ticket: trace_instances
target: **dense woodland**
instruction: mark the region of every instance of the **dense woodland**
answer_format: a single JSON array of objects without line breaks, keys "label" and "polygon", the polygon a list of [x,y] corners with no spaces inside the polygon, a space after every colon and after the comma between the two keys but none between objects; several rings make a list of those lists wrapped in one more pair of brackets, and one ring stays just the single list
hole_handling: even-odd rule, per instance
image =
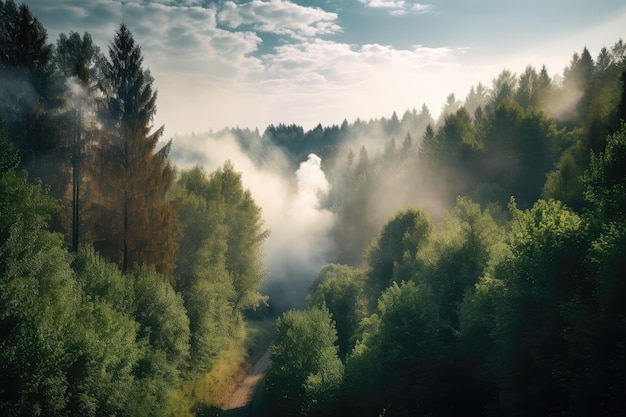
[{"label": "dense woodland", "polygon": [[[232,134],[254,162],[261,166],[271,150],[282,152],[293,170],[311,152],[321,156],[333,190],[324,205],[336,215],[328,260],[309,289],[305,309],[279,312],[265,391],[266,415],[476,416],[622,416],[626,410],[626,307],[624,303],[626,262],[626,45],[620,40],[593,57],[586,48],[575,54],[560,75],[529,66],[520,75],[504,69],[489,86],[477,84],[462,102],[452,94],[436,120],[426,105],[398,116],[305,130],[297,125],[268,126],[264,132],[232,127],[214,135]],[[0,1],[0,414],[11,416],[207,416],[219,411],[219,403],[198,394],[203,381],[234,351],[245,357],[246,324],[273,302],[261,292],[267,274],[262,247],[267,236],[260,208],[242,184],[241,174],[230,161],[211,173],[198,166],[181,171],[172,161],[172,141],[163,141],[163,128],[151,125],[157,108],[156,84],[128,27],[120,24],[104,54],[87,33],[67,32],[50,44],[44,27],[25,5]]]},{"label": "dense woodland", "polygon": [[265,278],[261,245],[266,236],[260,210],[241,183],[241,176],[228,161],[217,171],[208,174],[200,167],[178,172],[168,158],[170,143],[161,141],[163,127],[153,128],[157,96],[149,71],[142,66],[143,56],[129,29],[121,24],[104,56],[88,34],[63,33],[54,45],[48,43],[45,29],[26,6],[0,0],[0,114],[2,119],[0,173],[0,414],[10,416],[188,416],[216,405],[192,392],[228,350],[240,351],[245,333],[244,312],[266,302],[259,290]]},{"label": "dense woodland", "polygon": [[[336,245],[333,262],[322,269],[308,292],[306,309],[286,312],[277,322],[277,336],[271,351],[272,365],[267,378],[268,415],[463,416],[619,416],[626,412],[626,308],[624,304],[626,265],[626,48],[621,40],[594,58],[586,48],[575,54],[561,75],[549,76],[545,67],[538,71],[531,66],[517,76],[506,69],[496,76],[491,87],[474,86],[463,103],[450,96],[439,118],[434,121],[426,107],[389,118],[303,132],[295,126],[270,126],[265,134],[294,154],[316,151],[328,158],[334,192],[328,203],[339,217],[332,231]],[[381,141],[352,150],[352,136],[376,131]],[[381,222],[381,200],[386,208],[399,206]]]}]

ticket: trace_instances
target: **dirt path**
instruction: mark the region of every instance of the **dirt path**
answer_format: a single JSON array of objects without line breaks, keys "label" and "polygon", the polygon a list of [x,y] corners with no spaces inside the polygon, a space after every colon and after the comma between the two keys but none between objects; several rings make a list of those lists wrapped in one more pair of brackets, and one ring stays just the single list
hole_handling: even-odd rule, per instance
[{"label": "dirt path", "polygon": [[261,383],[270,364],[269,355],[269,350],[266,350],[263,354],[250,368],[231,396],[223,409],[222,416],[238,416],[242,417],[247,415],[249,406],[252,401],[260,383]]}]

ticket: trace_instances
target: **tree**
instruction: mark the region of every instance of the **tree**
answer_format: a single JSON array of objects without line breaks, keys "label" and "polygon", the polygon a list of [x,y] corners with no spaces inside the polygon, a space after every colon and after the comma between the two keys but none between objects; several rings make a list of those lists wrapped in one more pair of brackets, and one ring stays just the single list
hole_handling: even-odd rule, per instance
[{"label": "tree", "polygon": [[563,202],[576,211],[581,211],[586,204],[583,195],[585,189],[582,181],[582,177],[588,164],[589,156],[589,150],[583,145],[582,141],[577,141],[577,143],[564,151],[561,155],[555,167],[556,169],[548,173],[542,192],[542,198],[549,199],[555,199]]},{"label": "tree", "polygon": [[226,268],[226,237],[228,230],[224,223],[225,207],[212,193],[207,176],[201,167],[195,167],[190,170],[181,172],[173,191],[174,195],[179,202],[177,213],[177,226],[180,231],[177,239],[178,249],[175,256],[176,289],[182,294],[189,317],[191,353],[192,364],[199,370],[207,370],[211,368],[219,354],[226,348],[240,322],[240,317],[232,302],[235,297],[233,282]]},{"label": "tree", "polygon": [[435,134],[433,129],[431,125],[427,125],[427,126],[419,148],[419,153],[420,159],[427,160],[433,157],[435,150]]},{"label": "tree", "polygon": [[285,313],[276,322],[276,338],[270,350],[271,365],[267,375],[267,390],[279,415],[305,415],[315,409],[321,410],[332,401],[343,375],[343,366],[337,354],[337,333],[329,312],[326,308],[314,307],[305,311],[292,310]]},{"label": "tree", "polygon": [[427,289],[412,282],[404,282],[400,284],[394,283],[384,291],[379,300],[374,314],[362,322],[361,339],[347,360],[344,379],[344,389],[348,396],[350,415],[363,415],[367,412],[401,416],[408,415],[428,415],[436,412],[441,394],[438,390],[441,386],[437,380],[446,351],[439,337],[439,323],[436,305]]},{"label": "tree", "polygon": [[67,116],[67,128],[65,134],[67,138],[64,142],[63,150],[68,156],[71,166],[72,179],[71,220],[71,248],[76,253],[82,232],[81,227],[83,222],[81,218],[83,213],[84,191],[86,181],[84,169],[89,146],[96,140],[97,131],[95,114],[96,110],[94,97],[101,74],[101,67],[104,59],[98,47],[94,45],[91,37],[87,32],[81,37],[77,32],[70,32],[69,36],[63,33],[59,37],[55,54],[55,60],[58,70],[68,79],[69,87],[66,99],[69,109]]},{"label": "tree", "polygon": [[488,117],[482,127],[480,134],[483,146],[478,157],[479,165],[475,168],[482,171],[479,175],[481,184],[490,184],[501,189],[498,196],[490,196],[494,200],[499,200],[503,205],[512,194],[518,200],[521,207],[528,207],[538,198],[545,181],[545,176],[554,166],[560,146],[563,141],[563,133],[557,130],[554,121],[548,118],[540,111],[534,108],[524,109],[512,102],[505,102],[498,106]]},{"label": "tree", "polygon": [[621,129],[607,138],[607,143],[604,151],[597,155],[592,154],[590,166],[585,175],[583,180],[586,186],[585,197],[596,209],[604,219],[623,219],[626,209],[626,125],[623,121]]},{"label": "tree", "polygon": [[124,278],[115,264],[107,262],[88,245],[83,245],[75,255],[72,265],[77,282],[83,290],[84,295],[82,306],[76,318],[76,335],[72,340],[72,358],[68,370],[68,389],[69,393],[68,408],[73,415],[97,416],[102,414],[111,415],[123,415],[128,408],[130,398],[129,394],[138,383],[134,372],[142,355],[143,350],[139,339],[139,326],[133,315],[134,292],[133,283]]},{"label": "tree", "polygon": [[515,94],[515,100],[521,107],[526,109],[531,106],[538,106],[538,96],[539,90],[538,86],[539,80],[539,76],[534,68],[528,65],[519,78],[519,86]]},{"label": "tree", "polygon": [[172,203],[165,200],[165,194],[173,178],[173,174],[167,158],[171,142],[155,152],[156,146],[163,132],[162,126],[150,134],[152,120],[155,114],[157,94],[152,89],[153,79],[148,71],[142,69],[143,57],[128,28],[122,23],[109,49],[109,58],[104,67],[102,91],[105,97],[106,134],[102,140],[98,163],[102,174],[98,176],[100,201],[98,207],[100,218],[97,222],[95,246],[102,253],[119,264],[123,271],[129,271],[134,264],[152,267],[165,274],[172,273],[171,257],[175,249],[173,233],[174,212]]},{"label": "tree", "polygon": [[450,93],[447,97],[439,118],[439,120],[444,120],[448,116],[457,112],[461,107],[461,102],[457,100],[454,93]]},{"label": "tree", "polygon": [[214,198],[223,205],[224,223],[228,231],[226,238],[227,249],[225,256],[225,262],[226,268],[232,279],[236,298],[233,303],[238,309],[255,308],[264,300],[258,292],[265,278],[262,247],[264,240],[269,236],[269,232],[263,229],[263,223],[260,207],[256,205],[249,190],[244,190],[241,179],[241,173],[236,172],[232,163],[226,162],[224,166],[211,174],[209,184],[211,194],[208,198]]},{"label": "tree", "polygon": [[385,288],[395,281],[408,280],[416,269],[416,255],[421,245],[425,245],[429,238],[433,228],[431,219],[424,210],[413,208],[408,208],[394,215],[383,227],[377,239],[373,241],[367,249],[365,256],[368,262],[369,268],[367,273],[370,295],[375,300]]},{"label": "tree", "polygon": [[457,112],[446,116],[442,124],[434,135],[427,128],[420,150],[420,158],[426,162],[426,166],[430,171],[433,181],[438,181],[434,186],[448,189],[445,197],[450,199],[451,206],[457,196],[467,194],[476,175],[467,175],[475,172],[474,162],[479,146],[476,136],[476,131],[471,117],[464,108],[460,108]]},{"label": "tree", "polygon": [[324,266],[311,286],[306,298],[309,307],[327,308],[336,324],[338,339],[339,355],[344,360],[354,346],[353,336],[361,320],[367,314],[367,301],[364,296],[363,291],[364,280],[360,271],[345,265],[329,264]]},{"label": "tree", "polygon": [[208,176],[200,166],[181,172],[173,193],[178,202],[178,228],[180,232],[177,241],[179,248],[175,256],[176,289],[183,295],[190,320],[191,340],[191,354],[194,365],[200,369],[209,369],[219,354],[242,330],[242,310],[255,308],[266,299],[258,293],[265,277],[261,246],[268,233],[262,229],[261,209],[254,203],[249,192],[244,190],[241,181],[241,175],[235,171],[233,165],[228,163]]},{"label": "tree", "polygon": [[0,131],[0,352],[0,412],[9,415],[61,414],[65,406],[66,396],[67,335],[72,334],[73,321],[80,303],[80,293],[72,279],[68,254],[64,249],[60,237],[46,230],[46,223],[57,208],[55,201],[44,193],[41,183],[29,184],[26,173],[18,169],[19,160],[17,153]]},{"label": "tree", "polygon": [[490,100],[490,105],[494,108],[498,107],[501,104],[506,101],[512,100],[517,88],[517,76],[509,70],[503,70],[493,81]]},{"label": "tree", "polygon": [[56,147],[57,133],[52,120],[54,111],[60,104],[61,88],[53,76],[52,45],[47,42],[47,32],[39,20],[34,17],[26,4],[16,5],[13,0],[0,1],[0,78],[2,82],[0,89],[0,114],[7,122],[8,137],[19,151],[22,167],[27,168],[30,174],[36,177],[51,179],[58,169],[58,158]]},{"label": "tree", "polygon": [[503,237],[503,231],[498,227],[489,213],[482,211],[479,205],[466,198],[459,197],[454,208],[445,215],[442,230],[435,234],[427,246],[421,248],[418,255],[424,266],[420,274],[415,274],[415,281],[427,284],[432,290],[434,298],[439,307],[439,312],[442,322],[455,331],[459,330],[458,310],[466,291],[472,289],[484,272],[488,264],[492,259],[492,253],[497,246],[501,244]]},{"label": "tree", "polygon": [[364,145],[362,145],[359,151],[359,155],[356,167],[355,168],[355,172],[354,174],[356,178],[362,175],[366,175],[368,170],[370,167],[370,161],[368,152]]},{"label": "tree", "polygon": [[401,124],[396,112],[394,111],[391,117],[387,122],[385,128],[387,135],[393,135],[397,133],[400,128]]},{"label": "tree", "polygon": [[[586,245],[586,231],[582,218],[559,202],[539,200],[530,210],[520,211],[512,205],[513,218],[505,252],[497,259],[487,277],[493,277],[499,284],[489,284],[483,281],[480,286],[495,290],[498,295],[494,297],[489,296],[478,298],[495,305],[495,312],[482,312],[492,319],[490,334],[493,339],[495,352],[489,359],[491,368],[499,382],[499,406],[503,412],[512,415],[536,415],[552,410],[562,410],[567,408],[568,397],[560,378],[577,366],[575,362],[567,362],[566,357],[569,350],[565,338],[565,323],[562,306],[569,302],[584,297],[587,288],[584,264]],[[480,323],[484,318],[475,317]]]},{"label": "tree", "polygon": [[487,103],[487,98],[488,94],[487,90],[483,84],[479,83],[476,87],[472,86],[465,100],[464,106],[469,114],[474,114],[478,108],[483,108]]}]

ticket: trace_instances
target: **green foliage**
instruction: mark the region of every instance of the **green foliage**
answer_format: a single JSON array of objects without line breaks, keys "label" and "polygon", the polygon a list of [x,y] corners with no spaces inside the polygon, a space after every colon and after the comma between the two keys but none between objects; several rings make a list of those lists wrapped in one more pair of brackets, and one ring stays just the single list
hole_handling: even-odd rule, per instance
[{"label": "green foliage", "polygon": [[393,415],[429,413],[433,411],[434,404],[439,396],[436,385],[437,368],[445,354],[445,348],[439,336],[440,329],[437,308],[430,293],[426,289],[411,282],[406,282],[401,284],[393,283],[380,297],[376,311],[371,317],[363,322],[362,339],[347,360],[344,382],[344,389],[348,396],[347,400],[351,409],[355,410],[379,412],[385,409]]},{"label": "green foliage", "polygon": [[466,297],[461,309],[462,335],[465,346],[477,353],[482,348],[491,370],[500,382],[499,406],[504,412],[514,415],[525,415],[552,409],[561,409],[567,406],[567,396],[560,385],[558,377],[562,364],[561,360],[568,350],[561,333],[564,323],[561,306],[580,296],[585,290],[584,265],[586,230],[583,220],[576,214],[558,202],[540,200],[530,210],[520,211],[511,203],[513,216],[506,249],[495,259],[489,272]]},{"label": "green foliage", "polygon": [[94,150],[99,127],[93,115],[96,111],[96,89],[102,78],[102,69],[105,59],[87,32],[81,37],[77,32],[70,32],[69,36],[62,33],[57,41],[54,58],[57,69],[67,80],[68,87],[65,93],[65,104],[62,119],[59,123],[62,131],[62,138],[57,145],[61,155],[61,171],[71,176],[71,182],[67,177],[59,187],[62,197],[71,188],[71,198],[63,198],[66,208],[60,217],[65,229],[71,229],[71,247],[73,252],[78,251],[79,242],[84,241],[87,234],[83,227],[93,198],[84,198],[90,195],[89,190],[91,184],[87,179],[90,173]]},{"label": "green foliage", "polygon": [[90,33],[84,33],[82,37],[76,32],[70,31],[69,36],[63,33],[59,35],[55,51],[55,62],[59,71],[68,77],[76,77],[85,88],[93,88],[100,79],[104,57],[101,55],[100,48],[94,44]]},{"label": "green foliage", "polygon": [[0,157],[0,204],[2,208],[0,219],[0,330],[0,366],[3,370],[0,379],[0,410],[8,415],[116,415],[123,416],[162,415],[170,391],[177,384],[178,370],[185,365],[188,349],[188,321],[180,298],[162,277],[152,272],[137,272],[135,280],[129,281],[117,268],[107,263],[89,247],[83,248],[73,260],[64,248],[61,237],[46,230],[45,222],[57,205],[42,190],[41,184],[29,184],[25,173],[16,171],[15,154],[8,145]]},{"label": "green foliage", "polygon": [[175,257],[177,288],[182,294],[188,312],[191,335],[191,356],[193,363],[198,370],[209,370],[222,350],[229,346],[229,342],[241,333],[243,323],[241,313],[244,309],[257,307],[264,299],[259,292],[264,276],[261,246],[268,232],[262,231],[261,213],[248,192],[243,189],[240,174],[235,172],[232,164],[226,163],[223,169],[219,169],[208,177],[199,166],[181,173],[173,194],[179,200],[178,213],[178,224],[180,232],[178,240],[179,249]]},{"label": "green foliage", "polygon": [[583,197],[584,187],[582,180],[582,176],[589,159],[588,154],[579,142],[578,144],[564,151],[556,165],[556,169],[548,173],[542,194],[543,198],[551,199],[556,199],[563,202],[573,209],[580,211],[585,206]]},{"label": "green foliage", "polygon": [[173,231],[175,214],[173,205],[164,197],[174,177],[168,159],[170,142],[157,151],[157,146],[163,132],[163,126],[151,132],[153,119],[156,113],[156,92],[152,90],[154,80],[148,70],[143,69],[143,56],[126,24],[121,24],[109,48],[109,60],[105,61],[101,89],[104,98],[102,106],[106,132],[101,138],[94,167],[98,190],[98,197],[94,212],[94,245],[98,251],[119,265],[124,272],[130,272],[135,265],[152,267],[167,275],[173,270],[172,257],[176,248]]},{"label": "green foliage", "polygon": [[361,320],[367,314],[367,301],[363,290],[364,278],[360,271],[346,265],[330,264],[324,266],[311,286],[307,295],[307,304],[311,307],[316,306],[320,308],[326,306],[336,324],[339,352],[340,357],[344,359],[354,346],[353,336]]},{"label": "green foliage", "polygon": [[626,123],[622,123],[621,129],[613,135],[608,136],[605,150],[597,156],[592,154],[589,168],[585,175],[584,180],[586,187],[585,197],[606,219],[622,218],[626,207]]},{"label": "green foliage", "polygon": [[76,274],[76,278],[89,300],[101,301],[109,304],[120,312],[129,315],[134,311],[133,303],[135,298],[133,284],[133,280],[130,280],[123,276],[116,265],[107,261],[93,249],[93,246],[82,246],[75,256],[72,263],[72,267]]},{"label": "green foliage", "polygon": [[281,415],[304,415],[315,410],[321,410],[332,401],[341,381],[343,373],[343,365],[337,354],[338,349],[336,345],[337,335],[330,313],[326,308],[314,307],[305,311],[288,311],[276,321],[276,340],[271,348],[271,364],[267,376],[267,390],[274,402],[274,406]]},{"label": "green foliage", "polygon": [[562,383],[568,394],[574,415],[584,416],[601,410],[606,415],[618,415],[624,412],[623,398],[618,393],[626,389],[626,354],[624,348],[626,341],[626,311],[623,301],[623,295],[626,290],[623,277],[626,271],[626,262],[624,256],[626,249],[626,226],[623,221],[606,223],[601,233],[591,243],[588,256],[590,273],[587,291],[562,306],[562,314],[565,324],[562,334],[569,347],[567,354],[567,365],[558,370]]},{"label": "green foliage", "polygon": [[66,401],[66,378],[64,371],[67,366],[67,335],[71,334],[74,321],[80,303],[80,295],[69,267],[69,254],[64,250],[60,237],[47,231],[45,222],[57,205],[43,193],[41,184],[28,184],[26,173],[14,170],[15,158],[10,146],[2,139],[0,187],[0,367],[2,371],[0,379],[0,409],[3,414],[13,415],[42,413],[51,414],[63,412]]},{"label": "green foliage", "polygon": [[137,384],[133,371],[141,355],[141,350],[136,341],[138,326],[132,317],[117,310],[110,304],[102,300],[85,300],[76,317],[74,334],[70,341],[70,358],[66,372],[68,391],[67,408],[71,415],[97,416],[102,415],[125,415],[129,400],[129,393]]},{"label": "green foliage", "polygon": [[[338,247],[336,261],[361,266],[362,251],[389,213],[431,187],[438,199],[431,207],[452,208],[436,231],[426,211],[407,207],[388,220],[365,252],[366,270],[331,263],[321,270],[308,295],[309,311],[285,313],[278,321],[268,386],[280,414],[317,414],[454,415],[623,415],[626,367],[626,311],[623,304],[626,244],[625,203],[626,127],[617,121],[625,114],[624,44],[621,40],[610,50],[603,48],[595,62],[587,49],[574,55],[559,84],[545,70],[528,67],[518,76],[505,69],[494,79],[491,90],[479,84],[463,103],[450,94],[436,125],[427,108],[368,122],[361,121],[307,131],[296,125],[269,126],[264,134],[233,128],[244,149],[258,150],[261,140],[279,146],[296,160],[313,151],[321,155],[328,167],[343,157],[338,150],[345,144],[361,149],[357,158],[351,150],[344,166],[328,171],[334,187],[329,205],[339,216],[332,234]],[[13,146],[0,134],[0,415],[163,416],[171,390],[179,384],[182,370],[208,371],[243,332],[243,312],[265,302],[259,291],[265,277],[262,248],[266,236],[259,209],[230,162],[208,176],[199,167],[181,173],[170,201],[164,198],[174,177],[168,159],[169,145],[156,152],[162,128],[151,131],[156,105],[154,82],[126,25],[119,26],[105,63],[89,35],[60,35],[55,52],[41,23],[22,5],[0,0],[0,113]],[[80,107],[98,84],[105,127],[85,124],[78,108],[60,112],[69,97],[64,77],[77,77],[82,88]],[[61,231],[68,223],[50,195],[68,200],[70,161],[72,174],[73,255],[68,254],[60,235],[49,232],[49,223]],[[461,194],[485,206],[515,198],[506,232],[485,210]],[[400,201],[388,212],[371,214],[374,205],[400,194]],[[153,268],[168,274],[175,264],[177,293]],[[78,237],[96,237],[95,248],[78,245]],[[20,157],[32,176],[41,178],[47,186],[18,170]],[[357,139],[367,133],[369,151]],[[417,154],[413,138],[423,138]],[[119,263],[126,275],[102,256]],[[88,182],[98,186],[79,193]],[[177,216],[178,236],[172,227]]]},{"label": "green foliage", "polygon": [[258,292],[265,278],[263,262],[262,242],[268,237],[269,232],[262,229],[261,209],[255,203],[249,191],[244,190],[241,180],[241,174],[236,172],[232,163],[226,162],[223,167],[210,175],[209,186],[212,193],[205,197],[215,199],[224,206],[224,217],[223,221],[228,231],[226,235],[227,247],[225,257],[226,269],[232,278],[236,297],[234,301],[235,306],[240,309],[253,308],[259,305],[263,299]]},{"label": "green foliage", "polygon": [[0,117],[7,121],[8,138],[19,151],[23,167],[28,167],[30,175],[40,178],[54,174],[53,170],[57,168],[54,154],[57,138],[53,115],[54,111],[59,105],[60,91],[59,84],[53,75],[53,65],[52,58],[53,46],[47,42],[47,32],[39,20],[33,15],[26,4],[17,4],[12,0],[0,1],[0,74],[3,86],[0,92]]},{"label": "green foliage", "polygon": [[514,196],[522,207],[530,207],[540,195],[545,179],[546,173],[552,169],[556,161],[556,156],[562,141],[562,132],[558,131],[553,120],[549,119],[540,111],[534,108],[525,109],[510,101],[505,101],[494,109],[484,120],[479,134],[483,145],[481,152],[476,156],[475,167],[479,183],[496,186],[500,191],[494,195],[483,195],[479,192],[475,192],[477,201],[484,202],[492,200],[505,204],[510,196]]},{"label": "green foliage", "polygon": [[417,262],[416,255],[419,248],[427,243],[432,230],[432,221],[426,212],[420,209],[408,208],[394,215],[383,227],[378,238],[370,244],[365,254],[369,267],[367,274],[372,295],[377,298],[381,291],[395,281],[410,279],[410,273],[415,271]]},{"label": "green foliage", "polygon": [[261,210],[254,202],[249,192],[244,190],[241,181],[241,174],[237,173],[231,163],[227,162],[222,169],[217,169],[208,179],[200,167],[182,173],[179,182],[183,202],[179,210],[179,221],[183,230],[180,243],[181,247],[177,256],[177,269],[181,272],[183,281],[189,279],[193,280],[202,264],[212,267],[218,266],[225,269],[232,282],[234,292],[231,301],[236,308],[244,309],[258,306],[263,300],[258,291],[265,278],[263,262],[262,244],[268,235],[267,231],[262,230]]},{"label": "green foliage", "polygon": [[436,132],[431,132],[427,130],[420,148],[420,156],[428,169],[429,179],[434,187],[445,187],[447,191],[446,196],[452,201],[458,195],[466,195],[473,186],[474,176],[469,176],[465,174],[473,169],[471,165],[481,145],[477,139],[476,129],[469,114],[465,108],[460,109],[446,116],[443,122]]},{"label": "green foliage", "polygon": [[458,307],[462,300],[465,292],[476,284],[492,258],[492,254],[496,247],[501,244],[505,233],[495,222],[489,213],[482,211],[479,205],[465,198],[459,198],[455,207],[445,216],[442,230],[434,235],[427,246],[420,251],[418,256],[424,266],[421,274],[417,273],[415,279],[428,284],[432,291],[438,305],[441,319],[454,329],[458,329]]},{"label": "green foliage", "polygon": [[151,271],[135,271],[134,276],[134,292],[133,315],[140,325],[139,337],[144,338],[152,349],[164,354],[167,364],[171,366],[173,376],[169,386],[175,385],[176,369],[182,369],[186,364],[189,352],[189,322],[181,295],[176,293],[168,282],[164,280],[163,276]]},{"label": "green foliage", "polygon": [[[229,301],[232,287],[218,281],[200,280],[193,286],[188,294],[183,293],[189,314],[191,337],[191,353],[192,361],[196,370],[203,371],[211,369],[221,352],[229,346],[229,342],[237,336],[242,325],[240,313],[234,309]],[[215,274],[208,276],[213,280],[219,275]],[[223,274],[221,278],[227,278]]]}]

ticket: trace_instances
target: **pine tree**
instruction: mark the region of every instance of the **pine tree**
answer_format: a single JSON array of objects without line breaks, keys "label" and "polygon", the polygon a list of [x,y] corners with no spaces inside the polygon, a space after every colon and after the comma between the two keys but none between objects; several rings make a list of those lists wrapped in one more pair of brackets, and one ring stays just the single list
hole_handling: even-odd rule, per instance
[{"label": "pine tree", "polygon": [[58,104],[59,92],[55,90],[56,85],[53,81],[52,46],[47,43],[47,33],[44,27],[25,4],[17,5],[12,0],[0,1],[0,116],[6,120],[8,137],[19,151],[22,167],[27,168],[30,174],[40,178],[53,174],[56,170],[55,161],[55,133],[50,120],[53,106]]},{"label": "pine tree", "polygon": [[124,272],[134,265],[154,267],[160,272],[168,274],[172,270],[171,257],[175,249],[173,237],[174,210],[171,202],[165,201],[165,194],[172,180],[173,174],[168,158],[171,142],[155,152],[157,144],[163,133],[163,126],[152,132],[152,120],[155,114],[157,94],[152,88],[153,79],[148,70],[142,69],[143,57],[128,28],[122,23],[109,49],[109,60],[105,63],[102,88],[105,99],[105,120],[107,131],[101,145],[99,158],[100,203],[98,208],[101,218],[95,225],[97,238],[94,244],[103,254],[118,262]]},{"label": "pine tree", "polygon": [[95,99],[97,86],[101,73],[101,64],[104,59],[98,47],[94,45],[90,34],[86,33],[82,36],[75,32],[70,32],[69,36],[63,33],[59,36],[55,56],[55,62],[60,73],[67,78],[69,87],[66,93],[67,111],[65,115],[65,134],[61,146],[65,161],[69,161],[69,168],[72,177],[71,182],[72,194],[71,201],[65,204],[71,211],[71,247],[73,251],[77,251],[80,238],[83,234],[82,225],[82,218],[89,205],[85,195],[85,188],[89,182],[89,175],[85,175],[89,167],[87,161],[90,156],[88,149],[92,149],[98,132],[95,114],[96,103]]}]

